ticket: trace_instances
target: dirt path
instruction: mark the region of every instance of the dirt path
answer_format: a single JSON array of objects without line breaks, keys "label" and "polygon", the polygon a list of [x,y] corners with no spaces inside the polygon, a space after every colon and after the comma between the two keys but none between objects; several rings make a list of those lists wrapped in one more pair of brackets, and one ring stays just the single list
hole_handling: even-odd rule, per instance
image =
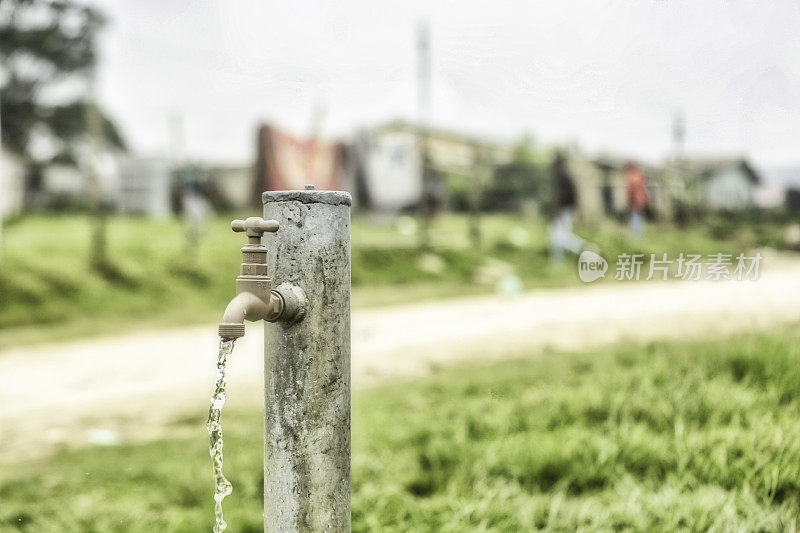
[{"label": "dirt path", "polygon": [[[696,336],[762,328],[800,320],[800,262],[783,263],[765,271],[758,282],[654,282],[612,283],[558,290],[543,290],[512,297],[491,296],[382,309],[360,310],[353,313],[353,386],[361,386],[376,379],[422,374],[434,367],[468,359],[500,357],[524,349],[533,354],[545,347],[576,349],[614,342],[626,338],[642,340]],[[4,430],[0,445],[0,462],[38,455],[66,446],[146,438],[160,434],[168,422],[184,414],[203,418],[214,377],[216,347],[215,324],[205,327],[141,333],[105,339],[25,348],[0,352],[0,425]],[[245,338],[239,341],[230,363],[230,408],[260,404],[262,375],[262,325],[251,325]]]}]

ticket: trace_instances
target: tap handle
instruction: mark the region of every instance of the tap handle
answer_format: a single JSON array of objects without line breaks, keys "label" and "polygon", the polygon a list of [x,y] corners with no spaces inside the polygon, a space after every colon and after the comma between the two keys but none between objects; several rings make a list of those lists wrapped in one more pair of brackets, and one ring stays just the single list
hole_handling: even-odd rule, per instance
[{"label": "tap handle", "polygon": [[260,238],[265,232],[274,232],[278,231],[279,225],[278,221],[274,220],[265,220],[259,217],[250,217],[245,220],[233,220],[231,223],[231,229],[235,232],[245,232],[248,237]]}]

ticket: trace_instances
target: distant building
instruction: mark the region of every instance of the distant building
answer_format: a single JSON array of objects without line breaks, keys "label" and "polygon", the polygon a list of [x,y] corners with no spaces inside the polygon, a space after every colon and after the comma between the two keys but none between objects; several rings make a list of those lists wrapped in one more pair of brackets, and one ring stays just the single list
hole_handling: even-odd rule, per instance
[{"label": "distant building", "polygon": [[152,158],[125,155],[117,158],[118,184],[116,188],[115,202],[120,212],[130,214],[140,214],[155,218],[167,218],[171,212],[171,170],[170,165],[165,158],[151,157]]},{"label": "distant building", "polygon": [[[434,128],[421,129],[418,125],[403,121],[393,121],[376,127],[363,130],[348,144],[333,141],[298,138],[269,125],[262,125],[258,132],[258,155],[255,167],[255,178],[251,183],[250,200],[260,202],[260,192],[266,190],[302,189],[306,184],[315,185],[317,189],[341,189],[352,193],[356,206],[383,211],[399,211],[416,207],[422,196],[422,172],[420,138],[426,138],[430,172],[438,176],[452,175],[474,177],[477,165],[496,162],[501,154],[510,154],[509,150],[485,140],[455,132]],[[240,183],[246,182],[243,172],[233,171],[226,177],[220,176],[215,183],[219,191],[226,188],[231,199],[237,202],[241,194]],[[444,194],[442,183],[439,192]]]},{"label": "distant building", "polygon": [[743,157],[731,157],[729,158],[691,158],[683,161],[683,166],[691,181],[691,186],[696,192],[697,201],[701,207],[711,210],[741,210],[755,206],[755,193],[757,188],[762,182],[761,177],[751,165]]},{"label": "distant building", "polygon": [[755,204],[762,208],[777,208],[784,207],[795,213],[800,211],[800,166],[769,166],[757,168],[763,181],[755,193]]},{"label": "distant building", "polygon": [[167,218],[171,212],[171,197],[172,175],[170,164],[164,157],[145,157],[120,153],[105,152],[96,157],[91,171],[70,161],[57,160],[41,169],[41,177],[35,188],[29,192],[32,206],[50,208],[89,207],[94,200],[97,188],[106,207],[121,213],[143,215],[156,218]]},{"label": "distant building", "polygon": [[91,196],[91,187],[87,177],[74,163],[66,162],[53,162],[41,168],[40,174],[41,178],[35,181],[35,186],[28,191],[28,196],[31,206],[38,208],[58,208],[85,207],[89,205]]},{"label": "distant building", "polygon": [[359,184],[361,191],[359,203],[361,207],[386,211],[398,211],[412,208],[417,205],[422,194],[421,161],[415,131],[385,130],[377,129],[364,131],[358,135],[351,151],[349,170],[353,176],[353,182]]},{"label": "distant building", "polygon": [[37,172],[30,188],[26,191],[27,197],[26,203],[32,207],[57,208],[86,207],[90,205],[95,197],[97,186],[103,202],[110,207],[116,205],[119,192],[119,177],[117,161],[118,152],[107,151],[93,156],[90,160],[75,161],[71,156],[63,154],[57,155]]},{"label": "distant building", "polygon": [[361,132],[354,145],[353,154],[354,161],[350,167],[355,176],[351,181],[355,187],[359,187],[362,204],[376,210],[394,211],[412,208],[419,204],[422,193],[421,138],[427,143],[427,152],[431,171],[440,177],[451,176],[462,177],[470,181],[478,180],[491,174],[489,166],[510,159],[511,151],[508,147],[480,138],[444,129],[431,127],[423,128],[416,124],[404,121],[393,121]]},{"label": "distant building", "polygon": [[264,123],[258,130],[257,139],[257,159],[255,169],[255,178],[252,182],[251,195],[251,205],[261,206],[261,192],[268,190],[292,190],[303,189],[306,184],[313,184],[317,189],[330,190],[347,190],[352,192],[352,185],[346,182],[348,176],[345,165],[345,147],[340,143],[316,139],[302,139]]},{"label": "distant building", "polygon": [[22,209],[24,198],[24,183],[26,168],[20,159],[13,154],[5,150],[0,150],[0,219],[18,212]]},{"label": "distant building", "polygon": [[753,200],[756,207],[767,210],[779,209],[786,206],[786,198],[789,188],[779,184],[771,183],[763,183],[754,190]]},{"label": "distant building", "polygon": [[50,199],[57,198],[78,198],[88,194],[89,188],[84,175],[75,165],[58,163],[47,165],[42,171],[43,177],[41,189],[42,195],[47,199],[42,202],[46,204],[51,203]]},{"label": "distant building", "polygon": [[242,209],[251,207],[253,203],[253,191],[254,171],[252,165],[232,165],[228,166],[211,166],[207,170],[210,187],[215,196],[215,203],[222,207]]}]

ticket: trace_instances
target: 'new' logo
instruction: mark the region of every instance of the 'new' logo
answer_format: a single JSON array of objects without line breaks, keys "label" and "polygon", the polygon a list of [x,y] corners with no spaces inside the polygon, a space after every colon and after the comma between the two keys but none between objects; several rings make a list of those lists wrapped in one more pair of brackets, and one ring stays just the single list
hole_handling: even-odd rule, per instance
[{"label": "'new' logo", "polygon": [[578,259],[578,273],[580,280],[586,283],[592,282],[604,277],[608,269],[608,263],[601,255],[589,250],[584,250],[580,255]]}]

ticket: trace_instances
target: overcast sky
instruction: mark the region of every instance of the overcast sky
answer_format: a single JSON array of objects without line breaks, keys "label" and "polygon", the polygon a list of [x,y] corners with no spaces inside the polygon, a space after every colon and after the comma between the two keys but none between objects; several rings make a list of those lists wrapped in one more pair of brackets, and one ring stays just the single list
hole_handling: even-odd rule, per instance
[{"label": "overcast sky", "polygon": [[418,117],[415,32],[419,20],[427,20],[430,28],[433,77],[432,123],[506,141],[528,132],[542,144],[577,142],[583,149],[660,160],[671,148],[671,120],[681,110],[686,118],[686,146],[689,153],[745,153],[762,165],[800,163],[800,4],[795,1],[586,1],[519,2],[464,0],[456,2],[404,1],[273,1],[97,0],[111,20],[102,37],[100,95],[135,150],[146,154],[165,153],[170,145],[168,116],[182,115],[188,156],[206,161],[249,162],[253,156],[255,124],[266,119],[296,134],[309,134],[316,114],[324,137],[346,136],[359,127],[395,118]]}]

